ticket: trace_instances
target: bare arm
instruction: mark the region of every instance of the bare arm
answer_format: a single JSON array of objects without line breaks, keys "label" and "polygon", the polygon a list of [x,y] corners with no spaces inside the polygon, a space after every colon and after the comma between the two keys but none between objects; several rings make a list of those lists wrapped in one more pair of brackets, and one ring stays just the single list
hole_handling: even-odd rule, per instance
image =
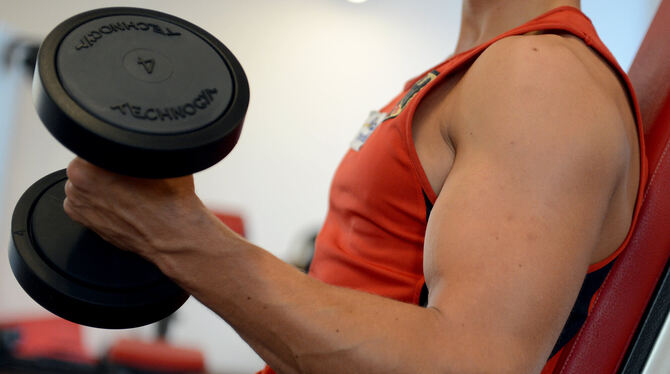
[{"label": "bare arm", "polygon": [[[543,48],[542,54],[525,56],[525,44],[512,41],[502,49],[493,49],[482,56],[466,75],[457,96],[463,109],[449,119],[458,155],[433,211],[426,234],[424,271],[431,294],[428,309],[356,291],[330,286],[307,276],[236,235],[207,212],[193,192],[191,179],[148,181],[122,177],[104,171],[77,159],[70,166],[65,211],[120,247],[138,252],[153,261],[166,273],[224,319],[279,373],[488,373],[531,373],[540,371],[578,293],[624,160],[621,140],[608,129],[607,99],[594,95],[578,62],[559,48]],[[591,110],[593,103],[601,108],[598,115]]]}]

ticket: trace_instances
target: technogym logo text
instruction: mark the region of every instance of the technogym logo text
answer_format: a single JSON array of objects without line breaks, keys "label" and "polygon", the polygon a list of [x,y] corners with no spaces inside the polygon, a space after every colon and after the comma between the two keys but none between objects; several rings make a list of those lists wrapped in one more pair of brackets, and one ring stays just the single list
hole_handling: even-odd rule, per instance
[{"label": "technogym logo text", "polygon": [[165,26],[161,26],[153,23],[145,22],[118,22],[106,24],[88,32],[83,36],[75,46],[75,50],[77,51],[94,47],[97,42],[98,41],[107,35],[113,34],[118,32],[133,31],[151,32],[169,37],[173,37],[181,35],[181,32],[176,32]]}]

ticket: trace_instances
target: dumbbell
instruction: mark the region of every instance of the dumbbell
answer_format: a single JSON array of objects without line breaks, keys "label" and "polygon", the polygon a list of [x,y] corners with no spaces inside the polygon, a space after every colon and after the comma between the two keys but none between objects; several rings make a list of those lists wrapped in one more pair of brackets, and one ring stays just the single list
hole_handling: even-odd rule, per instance
[{"label": "dumbbell", "polygon": [[[76,15],[59,24],[44,40],[39,50],[33,81],[33,95],[36,111],[49,132],[66,147],[89,162],[111,171],[130,176],[148,178],[164,178],[188,175],[214,165],[226,156],[237,143],[249,102],[249,88],[245,73],[234,55],[216,38],[204,30],[178,17],[146,9],[116,7],[95,10]],[[60,170],[41,179],[30,187],[18,201],[12,216],[9,257],[12,270],[21,287],[39,304],[54,314],[79,324],[102,328],[127,328],[140,326],[163,319],[179,308],[190,296],[161,273],[157,267],[137,255],[115,248],[96,234],[70,219],[63,210],[65,170]]]}]

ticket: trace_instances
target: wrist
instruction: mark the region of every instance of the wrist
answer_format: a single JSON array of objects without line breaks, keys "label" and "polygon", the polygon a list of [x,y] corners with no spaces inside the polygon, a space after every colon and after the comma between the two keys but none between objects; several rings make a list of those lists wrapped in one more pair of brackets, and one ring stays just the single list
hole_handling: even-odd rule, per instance
[{"label": "wrist", "polygon": [[154,250],[155,257],[151,259],[164,274],[172,279],[188,292],[192,294],[196,294],[198,289],[203,287],[212,279],[205,279],[212,274],[227,274],[225,268],[231,264],[236,253],[242,253],[244,248],[250,245],[247,241],[222,223],[219,219],[202,205],[198,209],[190,211],[189,218],[183,220],[183,225],[178,233],[171,233],[162,240],[158,240]]}]

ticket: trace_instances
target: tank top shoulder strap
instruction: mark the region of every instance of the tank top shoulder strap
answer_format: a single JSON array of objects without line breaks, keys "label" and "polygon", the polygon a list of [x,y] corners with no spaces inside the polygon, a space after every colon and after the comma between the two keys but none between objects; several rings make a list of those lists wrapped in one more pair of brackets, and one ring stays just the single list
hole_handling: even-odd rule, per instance
[{"label": "tank top shoulder strap", "polygon": [[435,67],[424,72],[406,83],[405,90],[409,89],[414,83],[422,78],[432,71],[437,71],[441,74],[448,73],[465,64],[471,61],[478,56],[486,49],[497,41],[510,36],[521,35],[537,31],[556,30],[567,32],[579,37],[589,45],[593,44],[594,39],[598,41],[598,47],[602,47],[603,52],[606,51],[608,61],[615,61],[614,57],[610,53],[599,40],[590,19],[578,9],[570,6],[563,6],[551,10],[529,21],[524,24],[499,35],[487,42],[478,45],[470,49],[448,57],[445,61]]}]

